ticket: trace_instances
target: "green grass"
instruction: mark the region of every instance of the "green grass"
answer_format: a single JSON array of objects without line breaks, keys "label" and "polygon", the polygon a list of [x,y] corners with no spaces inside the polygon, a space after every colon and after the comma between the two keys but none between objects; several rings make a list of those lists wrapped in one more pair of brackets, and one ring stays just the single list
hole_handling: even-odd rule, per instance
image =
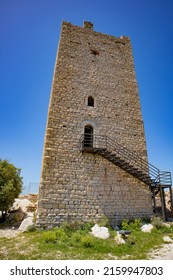
[{"label": "green grass", "polygon": [[111,230],[111,237],[106,240],[99,239],[90,235],[91,224],[86,224],[81,226],[77,225],[63,225],[61,228],[49,230],[38,230],[22,233],[12,238],[0,238],[0,259],[3,260],[39,260],[45,260],[43,259],[52,260],[77,260],[75,259],[81,260],[94,259],[98,260],[109,259],[129,259],[133,260],[138,259],[148,259],[148,253],[153,249],[162,246],[163,242],[163,236],[167,235],[173,238],[173,225],[170,228],[162,226],[153,229],[151,233],[143,233],[136,227],[134,228],[134,223],[132,226],[134,229],[127,239],[125,244],[121,245],[117,245],[114,238],[117,233]]}]

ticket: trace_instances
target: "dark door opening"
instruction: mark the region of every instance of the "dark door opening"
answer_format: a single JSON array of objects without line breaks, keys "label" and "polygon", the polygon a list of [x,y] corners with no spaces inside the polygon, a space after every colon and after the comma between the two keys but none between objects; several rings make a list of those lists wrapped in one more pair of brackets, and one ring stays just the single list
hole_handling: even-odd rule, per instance
[{"label": "dark door opening", "polygon": [[93,130],[92,126],[85,126],[84,131],[84,147],[87,147],[92,148],[93,146]]}]

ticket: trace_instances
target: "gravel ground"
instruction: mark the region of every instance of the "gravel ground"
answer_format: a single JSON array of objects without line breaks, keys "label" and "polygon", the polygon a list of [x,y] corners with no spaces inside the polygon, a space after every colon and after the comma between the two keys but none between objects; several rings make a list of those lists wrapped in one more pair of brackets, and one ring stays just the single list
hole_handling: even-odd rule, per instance
[{"label": "gravel ground", "polygon": [[153,260],[173,260],[173,243],[168,243],[170,244],[164,244],[164,246],[162,248],[155,250],[149,254],[150,259]]},{"label": "gravel ground", "polygon": [[20,231],[12,229],[0,229],[0,237],[4,237],[9,238],[14,237],[20,233]]}]

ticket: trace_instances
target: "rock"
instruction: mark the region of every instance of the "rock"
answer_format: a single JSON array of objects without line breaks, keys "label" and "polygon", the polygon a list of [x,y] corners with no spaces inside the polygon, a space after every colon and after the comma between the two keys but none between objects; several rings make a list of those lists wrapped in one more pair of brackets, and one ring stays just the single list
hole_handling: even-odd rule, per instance
[{"label": "rock", "polygon": [[131,233],[131,230],[120,230],[119,233],[120,234],[123,236],[127,236],[128,235]]},{"label": "rock", "polygon": [[163,226],[170,227],[171,226],[170,223],[163,222]]},{"label": "rock", "polygon": [[23,199],[17,198],[13,204],[12,209],[11,207],[10,211],[19,210],[17,209],[21,208],[23,212],[27,212],[27,207],[32,205],[32,204],[29,200],[25,198]]},{"label": "rock", "polygon": [[27,194],[29,195],[27,196],[29,201],[31,201],[33,203],[37,203],[38,199],[38,194],[34,194],[30,193],[31,194]]},{"label": "rock", "polygon": [[163,239],[165,243],[172,243],[173,240],[168,236],[164,236]]},{"label": "rock", "polygon": [[117,233],[117,237],[116,235],[115,240],[118,245],[125,244],[126,242],[122,237],[120,233],[118,231]]},{"label": "rock", "polygon": [[22,211],[22,209],[20,208],[16,210],[14,210],[9,212],[9,215],[6,220],[8,224],[9,223],[12,224],[14,226],[19,226],[23,220],[26,216],[26,213]]},{"label": "rock", "polygon": [[121,229],[117,226],[114,226],[114,230],[119,231]]},{"label": "rock", "polygon": [[27,217],[27,218],[23,220],[19,228],[17,229],[22,232],[23,232],[27,231],[28,227],[34,225],[33,221],[33,217]]},{"label": "rock", "polygon": [[36,211],[37,207],[37,205],[29,205],[25,208],[27,208],[27,212],[28,212],[32,213]]},{"label": "rock", "polygon": [[47,229],[51,230],[55,227],[53,225],[49,225],[47,228]]},{"label": "rock", "polygon": [[101,227],[97,224],[96,224],[92,227],[91,231],[92,230],[91,234],[96,237],[103,239],[106,239],[110,237],[109,231],[108,228],[104,227]]},{"label": "rock", "polygon": [[146,232],[151,232],[152,228],[153,230],[153,225],[151,224],[145,224],[141,227],[141,231]]}]

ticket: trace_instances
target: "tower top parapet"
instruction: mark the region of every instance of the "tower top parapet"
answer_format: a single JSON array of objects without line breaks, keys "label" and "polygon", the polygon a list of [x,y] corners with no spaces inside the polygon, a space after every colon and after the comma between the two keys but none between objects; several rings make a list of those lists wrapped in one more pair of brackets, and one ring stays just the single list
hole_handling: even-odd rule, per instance
[{"label": "tower top parapet", "polygon": [[88,29],[93,30],[93,23],[88,21],[84,21],[83,23],[83,27]]}]

